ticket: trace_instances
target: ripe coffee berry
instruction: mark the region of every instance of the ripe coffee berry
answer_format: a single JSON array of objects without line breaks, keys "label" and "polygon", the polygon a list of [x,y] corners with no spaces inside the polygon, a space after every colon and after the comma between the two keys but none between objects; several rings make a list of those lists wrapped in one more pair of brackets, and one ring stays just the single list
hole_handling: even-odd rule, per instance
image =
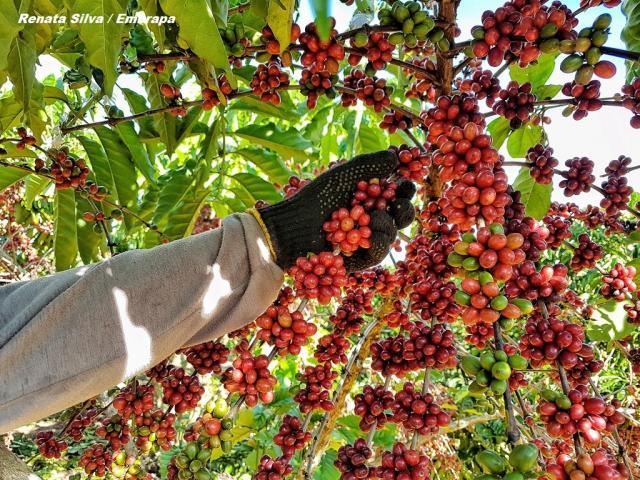
[{"label": "ripe coffee berry", "polygon": [[476,224],[479,218],[484,219],[485,223],[501,223],[504,217],[505,208],[512,200],[507,192],[508,184],[507,174],[502,171],[493,171],[487,168],[476,172],[466,172],[461,179],[453,182],[450,187],[445,190],[444,195],[439,201],[443,205],[442,210],[449,222],[459,226],[462,231],[468,231]]},{"label": "ripe coffee berry", "polygon": [[72,421],[67,430],[66,434],[76,442],[79,442],[82,438],[85,430],[88,426],[92,424],[96,417],[98,413],[97,409],[94,407],[92,407],[87,410],[81,413]]},{"label": "ripe coffee berry", "polygon": [[623,106],[627,109],[631,111],[633,115],[630,121],[631,126],[636,129],[640,129],[640,77],[637,77],[629,84],[622,86],[623,100]]},{"label": "ripe coffee berry", "polygon": [[35,442],[41,455],[46,458],[60,458],[62,454],[69,447],[65,441],[56,439],[53,431],[45,431],[43,432],[37,432]]},{"label": "ripe coffee berry", "polygon": [[559,163],[557,159],[553,157],[553,148],[546,148],[542,145],[538,144],[527,151],[526,159],[530,166],[530,173],[532,178],[539,184],[550,184],[552,181],[554,170]]},{"label": "ripe coffee berry", "polygon": [[538,272],[533,262],[527,260],[520,265],[514,268],[514,277],[505,284],[505,294],[510,298],[523,298],[533,301],[539,299],[543,299],[549,302],[553,302],[559,300],[561,294],[567,289],[569,282],[567,277],[568,269],[565,265],[557,264],[553,266],[549,265],[545,265]]},{"label": "ripe coffee berry", "polygon": [[436,91],[433,84],[433,79],[437,74],[437,70],[434,62],[427,57],[423,58],[415,57],[408,62],[420,68],[416,72],[412,69],[403,69],[406,75],[414,80],[405,91],[406,98],[415,98],[419,100],[435,103]]},{"label": "ripe coffee berry", "polygon": [[392,60],[395,46],[389,42],[389,35],[381,32],[373,32],[368,35],[366,44],[361,41],[364,40],[357,37],[351,38],[351,46],[358,48],[357,53],[353,52],[349,54],[348,61],[350,65],[355,66],[359,64],[364,55],[368,59],[367,70],[373,73],[378,70],[382,70],[386,68],[388,62]]},{"label": "ripe coffee berry", "polygon": [[301,76],[299,82],[302,87],[301,90],[301,94],[307,97],[307,108],[312,109],[316,107],[318,97],[325,95],[329,98],[334,98],[338,95],[336,89],[334,88],[338,81],[338,76],[327,71],[323,71],[315,73],[308,69],[302,69]]},{"label": "ripe coffee berry", "polygon": [[345,445],[339,448],[337,458],[334,463],[335,467],[341,472],[340,480],[351,480],[372,478],[374,467],[371,468],[366,465],[368,459],[372,456],[373,452],[367,445],[366,441],[360,438],[356,440],[353,445]]},{"label": "ripe coffee berry", "polygon": [[158,409],[152,412],[147,412],[142,415],[137,415],[134,420],[134,428],[133,433],[137,447],[144,451],[149,451],[152,447],[154,443],[161,449],[165,451],[170,450],[177,436],[177,432],[174,426],[176,416],[173,414],[166,414],[162,409]]},{"label": "ripe coffee berry", "polygon": [[619,302],[624,300],[627,296],[636,291],[636,285],[634,282],[636,271],[635,267],[631,266],[626,267],[619,263],[616,263],[612,269],[602,278],[603,285],[600,290],[600,294],[606,298],[614,299]]},{"label": "ripe coffee berry", "polygon": [[329,18],[330,25],[329,40],[320,40],[315,23],[311,23],[306,26],[304,31],[299,37],[299,42],[304,50],[300,60],[303,66],[308,68],[314,73],[327,70],[330,74],[338,74],[340,61],[344,59],[345,55],[344,47],[336,41],[336,37],[338,33],[335,29],[335,19]]},{"label": "ripe coffee berry", "polygon": [[311,180],[305,179],[301,179],[295,175],[290,177],[287,184],[283,186],[284,197],[288,198],[292,196],[305,186],[312,182]]},{"label": "ripe coffee berry", "polygon": [[480,321],[470,325],[465,325],[465,329],[467,333],[465,340],[479,349],[484,349],[493,340],[494,332],[493,324]]},{"label": "ripe coffee berry", "polygon": [[171,372],[169,376],[164,378],[161,382],[163,389],[163,402],[174,407],[176,412],[180,414],[186,411],[194,409],[197,405],[204,392],[204,388],[201,386],[197,375],[186,375],[185,371],[181,368],[177,368]]},{"label": "ripe coffee berry", "polygon": [[525,253],[527,260],[536,261],[540,258],[541,253],[548,248],[547,239],[549,235],[549,231],[545,226],[540,224],[530,217],[526,217],[521,220],[512,220],[507,223],[505,230],[508,233],[518,233],[522,235],[524,239],[523,244],[521,248]]},{"label": "ripe coffee berry", "polygon": [[[86,181],[90,171],[83,159],[77,159],[68,155],[64,150],[60,150],[55,154],[50,167],[50,172],[54,177],[55,185],[57,189],[77,188],[84,188],[87,182]],[[95,193],[99,193],[99,188],[96,184]]]},{"label": "ripe coffee berry", "polygon": [[17,129],[17,133],[21,140],[16,143],[16,148],[19,150],[24,150],[27,145],[36,145],[36,138],[28,133],[25,127],[20,127]]},{"label": "ripe coffee berry", "polygon": [[110,448],[114,451],[118,451],[129,442],[130,428],[126,420],[118,415],[113,415],[113,416],[102,419],[102,425],[96,428],[95,432],[98,436],[106,439],[109,443]]},{"label": "ripe coffee berry", "polygon": [[84,469],[84,472],[88,475],[92,475],[98,477],[104,477],[108,469],[110,471],[113,460],[113,456],[111,452],[106,449],[100,444],[94,444],[83,451],[80,459],[78,462],[78,466]]},{"label": "ripe coffee berry", "polygon": [[429,471],[428,472],[429,461],[427,457],[416,450],[409,449],[401,443],[395,443],[391,451],[387,451],[383,452],[381,466],[376,469],[375,475],[379,478],[387,480],[403,480],[407,479],[416,480],[427,480]]},{"label": "ripe coffee berry", "polygon": [[283,457],[288,459],[292,458],[296,451],[304,448],[306,444],[310,441],[312,437],[311,433],[303,430],[302,423],[298,417],[289,415],[285,415],[282,421],[279,431],[274,437],[274,443],[279,446],[280,446],[283,452]]},{"label": "ripe coffee berry", "polygon": [[274,60],[265,65],[261,63],[256,70],[250,83],[250,87],[257,96],[259,96],[261,101],[271,103],[276,106],[281,103],[281,98],[278,92],[278,89],[289,85],[289,75],[285,72],[281,70],[281,64]]},{"label": "ripe coffee berry", "polygon": [[386,179],[379,179],[375,178],[368,181],[363,180],[357,183],[356,190],[351,201],[352,206],[362,206],[367,213],[373,210],[380,210],[384,211],[389,209],[391,203],[396,197],[396,191],[398,187],[397,183]]},{"label": "ripe coffee berry", "polygon": [[579,271],[583,269],[591,269],[595,267],[597,261],[603,257],[603,251],[601,246],[591,240],[588,234],[584,233],[577,238],[579,243],[574,250],[570,265],[573,271]]},{"label": "ripe coffee berry", "polygon": [[607,216],[615,216],[622,210],[626,210],[634,189],[629,185],[626,177],[614,174],[610,174],[605,182],[602,183],[602,189],[604,192],[604,196],[599,205],[604,209]]},{"label": "ripe coffee berry", "polygon": [[370,222],[370,215],[366,213],[364,207],[360,205],[355,205],[349,210],[345,208],[341,208],[333,212],[330,219],[323,224],[323,229],[326,233],[326,239],[335,247],[339,246],[340,250],[344,255],[349,256],[360,248],[367,249],[371,247],[371,243],[370,239],[372,232],[368,226]]},{"label": "ripe coffee berry", "polygon": [[545,240],[548,247],[553,249],[558,248],[563,244],[566,239],[571,238],[572,234],[570,230],[571,224],[569,220],[560,216],[546,215],[542,220],[548,233]]},{"label": "ripe coffee berry", "polygon": [[361,418],[359,427],[362,431],[367,432],[374,428],[378,429],[383,428],[391,416],[389,412],[393,406],[394,400],[394,396],[392,392],[379,385],[375,387],[367,385],[363,387],[362,393],[357,394],[354,398],[354,413]]},{"label": "ripe coffee berry", "polygon": [[627,315],[627,321],[632,324],[640,324],[640,301],[635,300],[630,304],[625,304],[624,309]]},{"label": "ripe coffee berry", "polygon": [[281,480],[285,478],[293,471],[293,467],[289,463],[289,459],[285,457],[281,457],[274,459],[266,455],[260,459],[260,461],[257,473],[253,476],[252,480]]},{"label": "ripe coffee berry", "polygon": [[486,103],[490,107],[493,105],[501,90],[499,79],[493,76],[493,73],[489,70],[481,70],[479,69],[474,71],[472,77],[461,81],[458,89],[462,92],[475,94],[478,100],[486,99]]},{"label": "ripe coffee berry", "polygon": [[409,298],[412,311],[419,313],[421,318],[426,321],[436,318],[439,322],[452,323],[457,317],[459,312],[459,308],[455,302],[454,295],[457,289],[453,282],[444,280],[433,274],[427,274],[412,281],[412,290],[409,294]]},{"label": "ripe coffee berry", "polygon": [[112,404],[122,418],[127,419],[133,414],[137,415],[141,415],[154,407],[154,393],[155,389],[153,385],[131,385],[122,389],[118,395],[114,399]]},{"label": "ripe coffee berry", "polygon": [[575,81],[566,83],[562,89],[562,93],[566,96],[575,98],[575,104],[567,110],[570,114],[572,110],[574,120],[580,120],[586,117],[589,112],[602,109],[602,101],[599,99],[601,83],[597,80],[593,80],[585,85],[578,84]]},{"label": "ripe coffee berry", "polygon": [[435,142],[437,149],[433,154],[433,163],[441,166],[440,176],[443,181],[461,178],[467,172],[493,167],[499,160],[499,154],[491,145],[491,137],[483,132],[481,127],[474,123],[470,122],[463,127],[453,126],[447,134],[440,135]]},{"label": "ripe coffee berry", "polygon": [[569,170],[559,173],[564,179],[560,182],[559,186],[564,189],[564,195],[568,197],[584,192],[588,192],[595,181],[595,177],[593,173],[594,162],[585,157],[580,158],[576,157],[566,161],[565,164]]},{"label": "ripe coffee berry", "polygon": [[516,129],[529,120],[534,108],[534,104],[536,97],[532,93],[532,85],[528,82],[520,85],[515,81],[510,81],[506,88],[500,91],[498,95],[499,100],[494,103],[492,107],[494,112],[510,121],[510,125],[512,129]]},{"label": "ripe coffee berry", "polygon": [[260,316],[255,321],[259,329],[256,336],[270,345],[275,345],[278,349],[278,353],[282,356],[289,354],[298,355],[307,339],[316,333],[317,327],[312,323],[305,321],[302,312],[298,311],[290,312],[288,308],[283,306],[274,306],[272,305]]},{"label": "ripe coffee berry", "polygon": [[346,352],[349,350],[350,344],[346,338],[336,333],[331,333],[319,339],[314,355],[317,360],[322,363],[332,363],[337,364],[341,363],[346,364],[348,360]]},{"label": "ripe coffee berry", "polygon": [[300,411],[305,414],[317,409],[321,409],[325,411],[329,411],[333,409],[334,405],[329,396],[333,383],[338,374],[331,370],[331,363],[326,363],[319,365],[305,367],[304,373],[298,375],[298,378],[305,386],[296,393],[294,399],[299,405]]},{"label": "ripe coffee berry", "polygon": [[407,116],[400,111],[392,110],[391,112],[384,115],[382,120],[379,126],[381,129],[386,130],[391,134],[395,133],[399,130],[404,131],[413,126],[413,122],[412,118]]},{"label": "ripe coffee berry", "polygon": [[387,81],[382,78],[365,76],[355,82],[355,97],[369,107],[373,108],[375,112],[380,112],[391,105],[390,95],[393,91],[392,87],[387,85]]},{"label": "ripe coffee berry", "polygon": [[605,173],[608,175],[613,175],[622,176],[628,173],[629,169],[632,159],[621,154],[617,159],[611,161],[605,169]]},{"label": "ripe coffee berry", "polygon": [[364,319],[356,310],[351,307],[346,307],[343,305],[336,310],[336,314],[330,316],[330,321],[334,327],[334,333],[341,336],[348,336],[359,332],[364,323]]},{"label": "ripe coffee berry", "polygon": [[450,418],[449,414],[442,410],[432,395],[427,393],[423,394],[417,391],[412,383],[405,383],[402,389],[396,393],[392,407],[393,411],[393,422],[402,424],[407,431],[416,432],[421,435],[436,434],[442,426],[443,427],[450,423]]},{"label": "ripe coffee berry", "polygon": [[232,366],[225,370],[222,380],[226,389],[231,393],[237,392],[244,396],[245,402],[248,406],[252,407],[257,405],[259,398],[264,404],[272,403],[274,396],[273,389],[277,382],[276,377],[271,374],[268,368],[269,360],[266,355],[260,355],[254,358],[249,351],[244,351],[232,362]]},{"label": "ripe coffee berry", "polygon": [[470,122],[474,123],[481,127],[486,126],[485,117],[480,112],[477,98],[473,95],[463,93],[450,96],[442,96],[437,99],[436,106],[421,114],[420,116],[424,124],[428,129],[428,134],[427,139],[430,143],[434,143],[441,134],[448,135],[452,127],[457,126],[463,128]]},{"label": "ripe coffee berry", "polygon": [[391,146],[389,150],[394,152],[398,156],[399,163],[397,172],[399,176],[418,182],[423,182],[428,174],[431,163],[431,156],[417,147],[409,147],[405,144],[398,147]]},{"label": "ripe coffee berry", "polygon": [[170,100],[177,99],[181,97],[181,92],[179,87],[165,83],[160,86],[160,91],[164,97]]},{"label": "ripe coffee berry", "polygon": [[287,272],[294,280],[294,286],[297,296],[304,298],[316,299],[321,304],[326,304],[330,302],[331,298],[341,296],[341,288],[347,284],[347,276],[344,264],[343,257],[339,255],[335,255],[330,252],[322,252],[317,255],[313,253],[307,257],[299,257],[294,265]]},{"label": "ripe coffee berry", "polygon": [[211,341],[200,344],[181,350],[181,352],[198,373],[202,375],[212,373],[219,374],[222,370],[221,366],[227,361],[230,351],[225,345],[220,342]]}]

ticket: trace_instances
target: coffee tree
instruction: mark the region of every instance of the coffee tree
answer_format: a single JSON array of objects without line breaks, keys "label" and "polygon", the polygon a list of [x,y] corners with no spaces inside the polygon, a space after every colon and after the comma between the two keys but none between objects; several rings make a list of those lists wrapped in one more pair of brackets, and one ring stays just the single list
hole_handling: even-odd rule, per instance
[{"label": "coffee tree", "polygon": [[[636,478],[640,437],[636,383],[640,367],[637,327],[640,317],[636,283],[638,260],[638,198],[626,176],[637,167],[624,151],[593,160],[576,145],[575,159],[556,158],[545,131],[553,127],[547,112],[559,107],[576,121],[610,108],[629,118],[629,136],[640,126],[640,2],[612,0],[490,2],[470,33],[459,28],[456,20],[468,2],[447,0],[356,2],[351,26],[327,16],[327,3],[315,2],[316,20],[306,26],[295,23],[300,6],[293,0],[268,0],[243,3],[192,1],[33,2],[29,5],[0,0],[1,13],[11,27],[0,30],[0,71],[11,83],[0,100],[2,280],[15,281],[96,261],[132,248],[146,248],[218,227],[223,216],[294,195],[313,177],[357,153],[390,148],[398,157],[398,169],[391,177],[359,182],[349,205],[321,220],[332,250],[297,258],[272,306],[245,327],[222,338],[182,349],[159,365],[101,395],[6,437],[13,450],[44,477],[202,480],[244,475],[261,480],[316,478],[407,480],[439,479],[518,480],[529,478],[617,480]],[[408,181],[417,185],[416,221],[401,233],[385,265],[347,275],[343,258],[370,247],[370,218],[407,195]],[[141,14],[148,23],[21,24],[16,18],[25,11],[31,14]],[[628,50],[607,46],[614,8],[626,16],[623,38]],[[54,58],[63,68],[60,76],[35,77],[37,61]],[[579,206],[569,198],[593,190],[602,196],[599,205]],[[620,91],[612,97],[601,98],[601,80],[613,79]],[[564,86],[549,83],[555,68],[567,74]],[[611,58],[626,59],[626,72],[618,71]],[[153,21],[163,15],[175,16],[175,24]],[[568,201],[551,202],[553,188]],[[521,167],[514,179],[505,168]],[[595,13],[593,22],[582,21],[585,13]]]}]

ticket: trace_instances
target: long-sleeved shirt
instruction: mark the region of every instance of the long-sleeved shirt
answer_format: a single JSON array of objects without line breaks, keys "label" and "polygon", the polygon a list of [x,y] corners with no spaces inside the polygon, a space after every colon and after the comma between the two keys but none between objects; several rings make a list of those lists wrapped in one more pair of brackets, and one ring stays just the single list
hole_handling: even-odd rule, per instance
[{"label": "long-sleeved shirt", "polygon": [[0,288],[0,434],[81,402],[158,363],[180,348],[215,339],[248,323],[261,314],[275,298],[282,283],[283,273],[273,260],[263,233],[255,219],[249,214],[238,214],[226,218],[221,228],[180,240],[148,250],[136,250],[123,253],[103,262],[62,272],[33,281],[16,283]]}]

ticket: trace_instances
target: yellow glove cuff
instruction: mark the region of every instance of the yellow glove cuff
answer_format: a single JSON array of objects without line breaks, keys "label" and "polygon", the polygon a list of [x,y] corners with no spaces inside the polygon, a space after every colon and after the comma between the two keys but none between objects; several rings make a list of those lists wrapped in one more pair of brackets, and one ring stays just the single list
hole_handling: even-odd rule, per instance
[{"label": "yellow glove cuff", "polygon": [[274,248],[272,242],[269,232],[258,210],[254,208],[251,208],[245,211],[252,215],[255,219],[259,225],[262,230],[268,246],[270,252],[275,262],[277,260],[277,256]]}]

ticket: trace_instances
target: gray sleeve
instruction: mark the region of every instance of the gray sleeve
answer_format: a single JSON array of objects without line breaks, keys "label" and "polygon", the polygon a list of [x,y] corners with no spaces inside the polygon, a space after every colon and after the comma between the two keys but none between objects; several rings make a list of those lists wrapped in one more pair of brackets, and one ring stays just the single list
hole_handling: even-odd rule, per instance
[{"label": "gray sleeve", "polygon": [[63,272],[52,276],[0,288],[0,434],[71,406],[96,395],[129,377],[158,363],[179,348],[213,339],[241,327],[261,314],[275,298],[282,282],[283,272],[273,261],[261,229],[250,214],[238,214],[225,219],[221,228],[151,249],[126,252],[104,262]]}]

